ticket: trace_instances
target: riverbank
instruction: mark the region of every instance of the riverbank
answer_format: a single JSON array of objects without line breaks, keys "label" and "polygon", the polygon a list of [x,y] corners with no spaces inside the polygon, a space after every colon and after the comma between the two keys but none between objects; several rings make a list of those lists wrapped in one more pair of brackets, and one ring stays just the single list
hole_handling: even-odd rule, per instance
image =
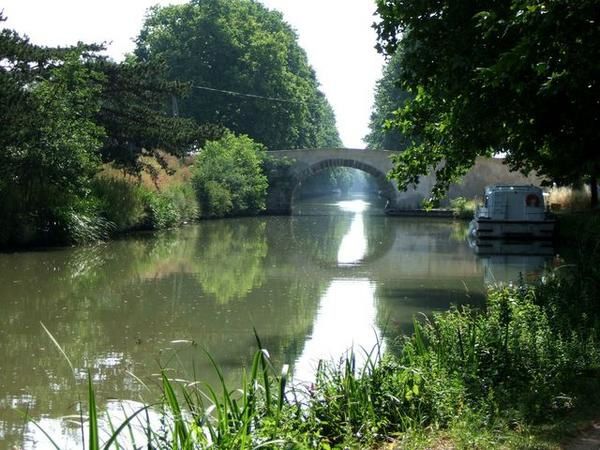
[{"label": "riverbank", "polygon": [[[115,235],[137,230],[161,230],[175,227],[203,218],[237,217],[257,214],[265,209],[268,181],[265,168],[278,165],[271,161],[264,146],[243,135],[239,136],[225,131],[219,140],[206,142],[202,151],[195,155],[181,158],[159,151],[137,158],[135,169],[109,164],[98,166],[85,178],[85,195],[70,197],[61,204],[56,205],[52,202],[30,205],[23,203],[18,208],[8,209],[0,218],[0,248],[19,247],[76,245],[104,241]],[[19,194],[14,194],[12,204],[19,204]]]}]

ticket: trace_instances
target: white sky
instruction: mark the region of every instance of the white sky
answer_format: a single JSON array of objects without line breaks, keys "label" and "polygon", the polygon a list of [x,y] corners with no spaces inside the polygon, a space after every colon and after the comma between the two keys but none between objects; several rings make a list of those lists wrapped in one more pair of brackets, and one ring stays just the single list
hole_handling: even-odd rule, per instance
[{"label": "white sky", "polygon": [[[351,148],[364,148],[363,138],[367,132],[375,82],[381,75],[383,59],[374,49],[376,34],[371,28],[375,8],[373,0],[259,0],[268,7],[282,12],[286,21],[298,32],[300,44],[307,52],[310,64],[314,67],[323,90],[335,110],[338,128],[344,145]],[[141,28],[146,9],[153,4],[185,3],[181,0],[4,0],[0,6],[8,20],[4,25],[30,37],[33,43],[49,45],[73,45],[78,42],[109,42],[108,54],[118,61],[135,47],[133,41]]]}]

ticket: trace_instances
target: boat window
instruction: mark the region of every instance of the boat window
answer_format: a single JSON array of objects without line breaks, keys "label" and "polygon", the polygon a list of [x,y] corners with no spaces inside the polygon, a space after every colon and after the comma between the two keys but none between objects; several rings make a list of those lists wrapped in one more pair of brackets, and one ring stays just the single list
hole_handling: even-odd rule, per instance
[{"label": "boat window", "polygon": [[540,200],[539,196],[533,193],[531,193],[526,196],[526,206],[529,207],[539,207],[540,205]]}]

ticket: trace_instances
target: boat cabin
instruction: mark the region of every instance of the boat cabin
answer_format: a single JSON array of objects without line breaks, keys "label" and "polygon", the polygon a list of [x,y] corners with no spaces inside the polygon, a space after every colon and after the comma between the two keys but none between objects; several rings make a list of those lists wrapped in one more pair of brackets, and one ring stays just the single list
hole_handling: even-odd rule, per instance
[{"label": "boat cabin", "polygon": [[486,187],[484,197],[484,206],[479,208],[478,215],[492,220],[513,220],[536,221],[544,221],[546,218],[546,211],[544,205],[543,191],[539,188],[531,185],[525,186],[494,185]]},{"label": "boat cabin", "polygon": [[541,188],[531,185],[493,185],[485,188],[483,205],[477,209],[471,228],[473,236],[481,238],[499,238],[518,237],[551,238],[554,230],[554,220],[547,214],[544,203],[543,192]]}]

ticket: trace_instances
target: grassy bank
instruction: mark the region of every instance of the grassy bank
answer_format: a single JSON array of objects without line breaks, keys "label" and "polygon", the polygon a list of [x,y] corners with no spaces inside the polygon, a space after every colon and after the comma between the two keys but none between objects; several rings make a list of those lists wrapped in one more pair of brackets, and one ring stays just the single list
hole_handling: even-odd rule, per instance
[{"label": "grassy bank", "polygon": [[0,248],[15,248],[31,246],[67,245],[93,243],[107,239],[116,234],[136,230],[158,230],[176,227],[203,218],[255,215],[264,210],[269,181],[266,174],[282,165],[268,157],[265,147],[244,135],[239,136],[226,132],[219,140],[206,142],[203,149],[196,154],[180,158],[161,151],[139,156],[135,162],[135,170],[111,164],[97,165],[85,175],[83,194],[66,196],[42,184],[28,186],[29,190],[16,189],[1,199],[0,204],[5,206],[5,214],[0,217]]},{"label": "grassy bank", "polygon": [[91,186],[91,191],[97,203],[97,214],[113,224],[112,233],[119,233],[138,229],[155,230],[166,229],[196,220],[201,213],[196,194],[191,184],[191,168],[192,160],[183,160],[163,155],[164,160],[162,166],[155,160],[150,159],[142,161],[148,168],[140,177],[130,175],[110,167],[105,167],[94,179]]}]

